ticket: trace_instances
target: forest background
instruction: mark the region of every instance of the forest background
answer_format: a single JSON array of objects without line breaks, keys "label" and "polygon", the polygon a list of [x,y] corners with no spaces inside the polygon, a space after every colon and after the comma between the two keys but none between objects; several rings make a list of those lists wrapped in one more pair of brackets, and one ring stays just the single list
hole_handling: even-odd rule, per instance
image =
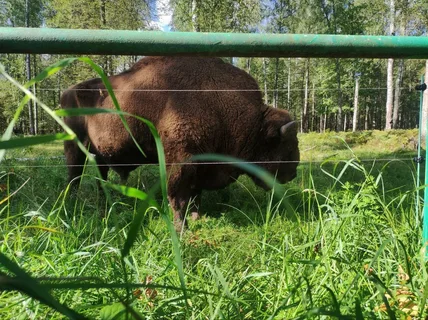
[{"label": "forest background", "polygon": [[[428,1],[421,0],[169,0],[6,0],[0,0],[0,26],[11,27],[37,27],[89,29],[160,30],[159,17],[171,16],[168,31],[272,33],[299,33],[371,35],[427,36],[428,14]],[[358,130],[413,128],[419,125],[419,95],[414,88],[428,68],[428,60],[358,59],[262,58],[231,58],[227,60],[244,69],[256,78],[264,94],[265,102],[275,107],[288,109],[300,123],[301,132],[333,130],[337,131]],[[75,65],[31,88],[38,97],[53,109],[59,108],[59,99],[63,90],[76,83],[96,76],[93,70],[82,64]],[[0,62],[5,66],[8,73],[22,83],[33,77],[49,65],[64,57],[57,55],[34,55],[0,54]],[[37,104],[31,102],[14,131],[18,134],[37,134],[54,132],[60,129],[54,121],[39,110]],[[23,94],[9,82],[0,78],[0,129],[4,130],[11,119]],[[141,57],[134,56],[94,56],[90,57],[103,68],[108,75],[115,74],[127,69]],[[428,96],[425,107],[428,113]]]}]

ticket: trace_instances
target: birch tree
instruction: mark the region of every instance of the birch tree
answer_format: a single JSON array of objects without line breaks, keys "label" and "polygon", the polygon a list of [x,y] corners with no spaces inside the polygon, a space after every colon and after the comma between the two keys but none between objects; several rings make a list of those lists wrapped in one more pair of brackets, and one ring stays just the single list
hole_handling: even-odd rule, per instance
[{"label": "birch tree", "polygon": [[305,63],[304,82],[305,83],[304,90],[304,96],[302,110],[302,121],[301,119],[302,125],[302,132],[307,132],[309,127],[308,109],[309,103],[309,73],[310,59],[305,59]]},{"label": "birch tree", "polygon": [[394,94],[393,115],[392,119],[393,125],[393,129],[395,129],[399,128],[399,113],[400,109],[401,87],[403,77],[404,69],[404,60],[400,59],[398,63],[398,67],[396,79],[395,84]]},{"label": "birch tree", "polygon": [[[393,73],[394,59],[390,58],[387,64],[387,87],[386,110],[386,117],[385,130],[388,130],[392,128],[393,120],[392,118],[393,110],[394,86],[393,81]],[[395,24],[394,26],[395,18],[395,0],[390,0],[390,16],[389,35],[394,35],[395,31]]]},{"label": "birch tree", "polygon": [[[34,116],[34,111],[33,107],[32,102],[30,99],[27,104],[29,119],[29,127],[30,135],[35,135],[36,131],[35,129]],[[32,76],[31,67],[31,58],[30,54],[26,54],[26,73],[27,81],[31,80]],[[29,0],[25,0],[25,27],[30,27],[30,13]]]},{"label": "birch tree", "polygon": [[357,73],[355,75],[355,83],[354,102],[353,116],[352,127],[352,131],[354,132],[358,130],[358,126],[359,108],[358,104],[359,102],[359,85],[360,75],[361,74]]}]

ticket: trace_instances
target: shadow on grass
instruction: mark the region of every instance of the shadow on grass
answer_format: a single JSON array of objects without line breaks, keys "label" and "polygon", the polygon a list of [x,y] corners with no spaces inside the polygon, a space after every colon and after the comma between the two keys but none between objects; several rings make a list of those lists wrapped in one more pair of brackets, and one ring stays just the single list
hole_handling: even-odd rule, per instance
[{"label": "shadow on grass", "polygon": [[[301,163],[298,168],[298,177],[286,185],[286,192],[283,202],[288,202],[288,211],[285,203],[279,204],[278,199],[272,198],[272,192],[266,192],[254,184],[248,176],[241,176],[238,181],[221,190],[203,192],[201,214],[214,218],[222,217],[237,226],[264,225],[267,215],[278,215],[291,221],[314,219],[319,215],[319,206],[325,203],[320,196],[321,202],[312,204],[312,209],[308,211],[308,198],[313,190],[324,196],[342,191],[344,184],[357,185],[365,181],[368,175],[375,179],[382,178],[378,190],[387,202],[405,192],[415,190],[416,166],[412,159],[415,155],[411,150],[391,153],[368,153],[359,155],[361,162],[355,162],[365,168],[365,173],[341,161],[334,160],[312,163]],[[15,196],[11,203],[18,207],[24,204],[31,207],[44,206],[48,210],[52,207],[54,202],[66,185],[66,169],[63,165],[63,159],[37,160],[24,163],[10,159],[2,163],[2,169],[9,173],[9,190],[14,191],[29,177],[31,178],[23,190]],[[66,199],[65,207],[68,212],[77,212],[83,214],[103,216],[109,209],[106,205],[106,201],[94,178],[85,177],[78,193]],[[144,190],[150,189],[159,179],[158,167],[147,165],[135,170],[131,175],[127,185]],[[115,206],[112,213],[132,219],[135,203],[133,199],[122,196],[112,191],[112,199]],[[119,176],[111,171],[108,180],[119,184]],[[88,168],[87,172],[89,176],[94,174],[94,168]],[[80,201],[80,209],[75,207],[77,197]],[[159,200],[163,199],[160,192],[155,196]],[[424,173],[424,164],[420,170]],[[6,193],[4,189],[0,196]],[[29,199],[33,204],[29,205]]]}]

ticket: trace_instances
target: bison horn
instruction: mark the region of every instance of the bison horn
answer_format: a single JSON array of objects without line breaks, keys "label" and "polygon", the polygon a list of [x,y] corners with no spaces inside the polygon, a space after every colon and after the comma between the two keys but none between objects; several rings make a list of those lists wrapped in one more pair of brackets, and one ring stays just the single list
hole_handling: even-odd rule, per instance
[{"label": "bison horn", "polygon": [[282,126],[281,125],[280,132],[282,137],[285,137],[290,130],[295,130],[296,126],[296,122],[294,121],[292,121],[288,123]]}]

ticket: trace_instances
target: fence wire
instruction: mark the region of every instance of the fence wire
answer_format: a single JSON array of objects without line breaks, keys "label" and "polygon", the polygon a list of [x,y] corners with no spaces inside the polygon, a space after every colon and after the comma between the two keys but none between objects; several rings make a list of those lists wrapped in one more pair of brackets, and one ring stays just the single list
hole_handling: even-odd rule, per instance
[{"label": "fence wire", "polygon": [[[356,158],[338,159],[332,158],[329,158],[322,160],[289,161],[242,161],[220,162],[188,162],[166,163],[166,166],[186,166],[190,165],[194,166],[203,165],[234,165],[243,163],[248,164],[260,165],[265,164],[286,164],[297,163],[301,165],[314,164],[312,163],[319,164],[329,162],[346,162],[354,160],[358,162],[382,162],[405,161],[410,161],[414,162],[416,158],[366,158],[362,159]],[[2,164],[0,164],[0,168],[36,168],[59,167],[113,167],[154,166],[158,166],[158,163],[139,163],[107,164],[91,164],[89,163],[81,165],[53,164],[23,165],[4,164],[4,162],[13,161],[23,162],[44,161],[58,159],[65,160],[65,156],[57,156],[53,157],[22,158],[8,158],[4,159]]]},{"label": "fence wire", "polygon": [[[291,161],[248,161],[226,162],[192,162],[166,163],[167,166],[204,165],[231,165],[244,163],[257,165],[268,164],[277,164],[298,163],[302,165],[309,164],[319,164],[327,162],[346,162],[354,159],[358,162],[377,162],[408,161],[415,161],[415,158],[369,158],[361,159],[357,157],[344,159],[336,159],[332,157],[319,160]],[[114,92],[262,92],[289,92],[294,91],[298,92],[305,91],[346,91],[355,90],[355,87],[344,87],[342,88],[296,88],[290,89],[284,88],[260,90],[262,89],[139,89],[135,88],[125,89],[113,89]],[[157,163],[136,163],[114,164],[91,164],[77,165],[57,164],[19,165],[5,164],[5,162],[14,161],[23,162],[44,161],[58,159],[65,159],[65,156],[53,156],[51,157],[19,158],[5,158],[0,164],[0,168],[34,168],[57,167],[92,167],[96,166],[103,167],[149,166],[157,166]],[[63,92],[67,90],[78,91],[91,91],[103,93],[107,93],[107,89],[91,89],[81,88],[77,89],[69,88],[36,88],[34,92],[45,91],[50,91]],[[360,91],[367,90],[387,90],[387,87],[370,87],[366,88],[359,88]],[[415,92],[413,87],[400,87],[400,89]],[[315,148],[313,147],[300,152],[303,152]],[[296,122],[300,122],[298,119]]]},{"label": "fence wire", "polygon": [[[263,90],[259,89],[139,89],[135,88],[125,89],[117,89],[113,88],[113,92],[261,92],[284,92],[293,91],[300,92],[307,90],[303,88],[295,88],[287,90],[286,88],[270,89]],[[67,90],[76,91],[86,91],[107,92],[107,89],[99,89],[81,88],[77,89],[73,88],[36,88],[35,92],[40,91],[56,91],[63,92]],[[307,91],[346,91],[355,90],[355,87],[346,87],[342,88],[308,88]],[[359,91],[368,90],[387,90],[387,87],[370,87],[366,88],[359,88]],[[400,87],[399,90],[407,90],[410,92],[416,92],[413,87]]]}]

